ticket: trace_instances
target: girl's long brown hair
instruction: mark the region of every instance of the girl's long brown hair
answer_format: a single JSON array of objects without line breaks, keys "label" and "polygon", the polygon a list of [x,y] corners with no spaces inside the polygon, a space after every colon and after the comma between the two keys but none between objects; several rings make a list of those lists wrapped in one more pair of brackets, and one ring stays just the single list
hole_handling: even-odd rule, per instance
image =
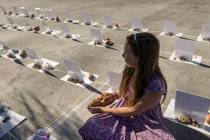
[{"label": "girl's long brown hair", "polygon": [[131,47],[131,49],[135,56],[136,56],[140,59],[136,68],[132,67],[125,67],[122,78],[120,86],[120,97],[125,96],[127,89],[128,91],[128,86],[131,79],[132,78],[134,78],[134,83],[133,87],[134,87],[135,96],[128,101],[128,105],[132,106],[133,105],[141,99],[141,98],[144,94],[145,89],[149,83],[148,84],[150,77],[154,74],[158,74],[163,80],[165,84],[166,89],[165,93],[163,93],[164,97],[162,101],[163,102],[166,96],[167,88],[167,84],[165,79],[159,67],[159,53],[160,45],[158,40],[153,34],[149,33],[136,33],[138,34],[134,34],[127,36],[127,39],[128,43]]}]

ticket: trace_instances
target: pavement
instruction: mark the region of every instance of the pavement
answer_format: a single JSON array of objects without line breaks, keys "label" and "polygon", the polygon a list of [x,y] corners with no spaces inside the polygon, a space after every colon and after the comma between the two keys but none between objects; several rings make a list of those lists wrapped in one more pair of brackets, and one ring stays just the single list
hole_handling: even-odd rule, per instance
[{"label": "pavement", "polygon": [[[49,36],[26,32],[15,31],[0,29],[0,40],[6,42],[9,47],[24,49],[33,49],[40,55],[48,59],[56,61],[60,63],[54,70],[50,71],[50,74],[43,74],[23,66],[31,63],[30,59],[23,60],[21,65],[4,58],[0,57],[0,100],[5,102],[10,105],[12,109],[22,115],[26,116],[27,120],[15,128],[12,132],[1,139],[4,140],[14,140],[12,139],[24,140],[38,128],[45,128],[55,136],[59,140],[78,140],[82,138],[78,135],[78,130],[91,115],[86,108],[88,103],[102,92],[104,92],[108,89],[107,82],[107,71],[121,72],[124,67],[124,61],[121,55],[123,51],[126,36],[132,33],[127,30],[130,28],[130,21],[131,17],[136,15],[142,18],[145,27],[150,29],[150,32],[156,35],[160,41],[161,47],[160,60],[160,64],[162,71],[166,78],[168,85],[168,91],[166,100],[162,106],[163,113],[171,99],[175,97],[175,93],[176,89],[186,91],[194,95],[210,98],[210,54],[210,43],[196,41],[197,36],[200,34],[203,24],[210,21],[210,5],[209,0],[204,0],[200,1],[196,0],[137,0],[108,0],[104,1],[100,0],[79,0],[75,1],[71,0],[24,0],[20,1],[12,0],[0,0],[1,5],[4,5],[8,10],[13,6],[22,6],[27,7],[29,11],[34,12],[33,8],[37,7],[44,8],[51,8],[58,15],[62,17],[66,12],[70,12],[75,19],[81,19],[80,12],[88,12],[93,18],[93,20],[99,22],[99,28],[103,34],[110,37],[114,42],[114,49],[96,47],[88,45],[91,40],[89,26],[76,25],[69,23],[67,24],[71,32],[84,35],[79,41],[61,39],[57,36]],[[177,30],[184,33],[184,37],[192,41],[196,47],[195,54],[203,57],[202,65],[193,65],[171,61],[168,58],[174,49],[175,38],[160,36],[158,35],[162,30],[162,20],[169,19],[177,22]],[[59,79],[65,75],[66,71],[62,59],[70,58],[78,62],[82,70],[95,73],[100,77],[87,88],[83,88],[64,82]],[[210,137],[190,129],[166,120],[164,124],[170,129],[177,139],[209,139]],[[120,24],[122,30],[117,30],[105,29],[100,27],[103,23],[103,16],[111,15],[116,23]],[[50,21],[46,21],[47,26],[57,30],[61,30],[60,23]],[[31,25],[38,25],[43,29],[44,27],[39,20],[30,20]],[[16,23],[23,24],[24,17],[12,17]],[[4,21],[6,16],[1,14],[0,21]]]}]

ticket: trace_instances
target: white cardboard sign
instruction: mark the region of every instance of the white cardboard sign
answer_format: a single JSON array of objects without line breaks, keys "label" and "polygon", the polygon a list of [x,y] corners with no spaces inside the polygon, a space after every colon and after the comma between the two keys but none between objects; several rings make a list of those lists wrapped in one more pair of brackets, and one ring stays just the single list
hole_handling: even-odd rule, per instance
[{"label": "white cardboard sign", "polygon": [[204,24],[202,29],[201,36],[203,38],[210,38],[210,24]]},{"label": "white cardboard sign", "polygon": [[47,16],[50,18],[54,18],[55,16],[55,15],[52,10],[53,9],[48,9],[47,12]]},{"label": "white cardboard sign", "polygon": [[103,37],[101,32],[100,29],[92,28],[90,28],[90,30],[91,36],[93,41],[97,41],[101,43],[102,45],[103,41]]},{"label": "white cardboard sign", "polygon": [[13,25],[14,23],[13,19],[9,17],[6,18],[10,25]]},{"label": "white cardboard sign", "polygon": [[111,16],[105,16],[104,18],[104,22],[106,27],[112,27],[113,25],[113,20]]},{"label": "white cardboard sign", "polygon": [[65,35],[71,35],[71,33],[67,25],[65,24],[61,24],[62,31],[63,31]]},{"label": "white cardboard sign", "polygon": [[24,16],[29,16],[30,15],[28,11],[25,7],[24,7],[19,8],[23,11]]},{"label": "white cardboard sign", "polygon": [[1,41],[0,42],[0,50],[4,50],[4,49],[8,50],[9,48],[7,44],[5,42]]},{"label": "white cardboard sign", "polygon": [[184,56],[191,60],[192,60],[192,59],[195,49],[193,45],[192,41],[187,40],[183,39],[181,39],[177,38],[176,40],[175,49],[175,53],[176,57]]},{"label": "white cardboard sign", "polygon": [[165,20],[163,23],[163,31],[166,32],[171,32],[175,34],[176,34],[176,22],[175,22],[171,20]]},{"label": "white cardboard sign", "polygon": [[208,112],[208,109],[210,105],[210,100],[206,98],[193,95],[190,94],[179,90],[176,91],[175,109],[175,115],[189,115],[193,120],[197,120],[199,123],[203,125],[205,120],[205,118]]},{"label": "white cardboard sign", "polygon": [[3,45],[1,43],[0,45],[0,51],[4,50],[5,49]]},{"label": "white cardboard sign", "polygon": [[84,81],[83,76],[83,75],[80,68],[78,63],[73,60],[69,59],[68,60],[64,59],[64,61],[63,59],[64,65],[69,74],[74,77],[82,81]]},{"label": "white cardboard sign", "polygon": [[25,26],[31,26],[30,22],[28,21],[30,20],[24,19],[23,19]]},{"label": "white cardboard sign", "polygon": [[35,8],[36,11],[38,16],[41,16],[42,15],[41,8]]},{"label": "white cardboard sign", "polygon": [[117,92],[119,89],[120,83],[122,78],[122,74],[120,73],[118,73],[110,71],[108,73],[109,80],[109,84],[111,88],[111,89],[113,92]]},{"label": "white cardboard sign", "polygon": [[86,23],[91,24],[92,20],[90,15],[86,13],[81,13],[82,18],[84,23]]},{"label": "white cardboard sign", "polygon": [[67,38],[67,36],[70,36],[70,39],[76,40],[80,38],[81,36],[82,38],[82,35],[76,34],[72,34],[69,29],[67,25],[65,24],[61,24],[61,27],[64,34],[65,35],[60,38]]},{"label": "white cardboard sign", "polygon": [[7,13],[6,12],[6,8],[5,10],[4,6],[0,5],[1,12]]},{"label": "white cardboard sign", "polygon": [[13,6],[12,5],[12,10],[14,13],[13,12],[14,15],[19,14],[18,11],[17,7]]},{"label": "white cardboard sign", "polygon": [[67,12],[69,13],[65,13],[65,16],[66,20],[71,21],[73,21],[73,17],[72,17],[71,13]]},{"label": "white cardboard sign", "polygon": [[0,51],[4,50],[4,48],[0,43]]},{"label": "white cardboard sign", "polygon": [[138,17],[132,17],[131,22],[132,29],[137,29],[141,30],[143,27],[141,19]]}]

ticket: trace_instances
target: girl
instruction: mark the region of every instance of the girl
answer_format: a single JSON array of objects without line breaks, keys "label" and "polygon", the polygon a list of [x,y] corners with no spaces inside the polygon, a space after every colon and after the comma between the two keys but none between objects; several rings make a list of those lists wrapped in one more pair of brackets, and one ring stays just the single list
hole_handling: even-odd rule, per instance
[{"label": "girl", "polygon": [[110,107],[88,107],[89,111],[94,114],[99,113],[88,120],[85,125],[80,128],[79,132],[84,140],[173,140],[175,139],[167,130],[162,123],[162,114],[160,104],[161,96],[164,96],[163,101],[166,95],[167,89],[167,84],[165,79],[159,67],[159,51],[160,47],[158,39],[153,35],[149,33],[138,33],[128,36],[124,48],[124,52],[122,56],[124,57],[126,64],[123,74],[122,80],[120,86],[120,93],[119,91],[120,100]]}]

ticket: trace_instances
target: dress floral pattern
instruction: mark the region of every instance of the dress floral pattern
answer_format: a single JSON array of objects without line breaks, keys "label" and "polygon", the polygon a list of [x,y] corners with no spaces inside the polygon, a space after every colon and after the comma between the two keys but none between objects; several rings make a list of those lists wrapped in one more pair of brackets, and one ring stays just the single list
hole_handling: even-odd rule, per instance
[{"label": "dress floral pattern", "polygon": [[[95,115],[89,119],[87,121],[80,129],[79,132],[81,136],[82,136],[84,140],[173,140],[175,139],[171,133],[163,126],[162,122],[162,118],[163,118],[161,109],[160,104],[159,104],[145,112],[135,116],[129,117],[121,117],[112,115],[105,113],[103,113]],[[163,81],[159,75],[155,74],[152,74],[154,75],[150,78],[149,83],[145,90],[145,94],[165,93],[165,85]],[[122,98],[116,102],[115,103],[112,107],[121,107],[125,106],[125,102],[127,101],[127,96],[123,97],[125,98]],[[127,95],[131,94],[130,90],[133,90],[129,88],[129,89],[126,94]]]}]

